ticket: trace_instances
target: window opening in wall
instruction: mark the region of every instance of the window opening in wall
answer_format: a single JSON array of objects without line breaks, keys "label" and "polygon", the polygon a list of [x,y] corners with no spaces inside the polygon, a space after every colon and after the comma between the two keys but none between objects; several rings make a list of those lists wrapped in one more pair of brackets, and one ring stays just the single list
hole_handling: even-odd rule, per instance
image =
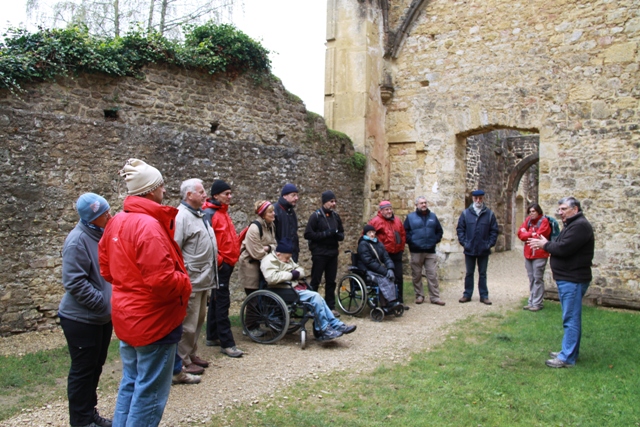
[{"label": "window opening in wall", "polygon": [[116,121],[118,118],[118,108],[110,108],[112,109],[107,109],[103,110],[104,112],[105,121]]},{"label": "window opening in wall", "polygon": [[215,121],[216,122],[211,122],[210,132],[213,133],[215,133],[217,130],[219,126],[219,122]]},{"label": "window opening in wall", "polygon": [[510,250],[517,245],[516,227],[519,227],[526,216],[525,210],[530,203],[538,202],[538,167],[539,135],[533,132],[514,129],[501,129],[475,134],[466,137],[466,179],[465,206],[468,207],[472,202],[470,192],[479,188],[486,192],[485,203],[495,214],[500,230],[496,247],[496,251]]}]

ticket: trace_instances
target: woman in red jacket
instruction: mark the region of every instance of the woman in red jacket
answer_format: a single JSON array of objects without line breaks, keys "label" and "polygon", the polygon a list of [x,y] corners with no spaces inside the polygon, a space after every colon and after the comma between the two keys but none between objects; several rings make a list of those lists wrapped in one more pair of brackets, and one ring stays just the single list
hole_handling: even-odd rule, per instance
[{"label": "woman in red jacket", "polygon": [[[531,311],[540,311],[543,307],[544,281],[543,277],[549,255],[550,254],[542,249],[533,249],[525,243],[524,247],[525,265],[529,279],[530,294],[527,305],[522,308]],[[526,243],[528,238],[542,236],[549,240],[552,231],[548,219],[544,216],[541,208],[537,203],[533,203],[528,208],[529,216],[525,219],[518,232],[518,238]]]}]

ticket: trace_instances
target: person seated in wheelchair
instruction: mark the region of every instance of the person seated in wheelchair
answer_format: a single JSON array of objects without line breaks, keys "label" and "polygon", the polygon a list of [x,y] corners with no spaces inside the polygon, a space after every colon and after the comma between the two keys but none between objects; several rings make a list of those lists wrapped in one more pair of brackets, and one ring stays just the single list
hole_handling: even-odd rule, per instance
[{"label": "person seated in wheelchair", "polygon": [[388,311],[398,305],[396,284],[395,286],[394,264],[384,246],[376,237],[376,231],[374,227],[368,224],[363,227],[363,234],[358,243],[358,268],[366,272],[368,279],[379,287],[381,296],[380,301],[383,309]]},{"label": "person seated in wheelchair", "polygon": [[298,294],[300,301],[309,303],[313,306],[314,318],[314,326],[319,334],[318,339],[322,341],[332,340],[346,334],[356,331],[356,325],[347,325],[335,318],[322,296],[316,292],[311,290],[304,280],[304,270],[292,259],[293,245],[289,239],[283,239],[278,244],[275,251],[268,254],[262,259],[260,267],[264,277],[269,287],[288,287],[295,283],[294,288]]}]

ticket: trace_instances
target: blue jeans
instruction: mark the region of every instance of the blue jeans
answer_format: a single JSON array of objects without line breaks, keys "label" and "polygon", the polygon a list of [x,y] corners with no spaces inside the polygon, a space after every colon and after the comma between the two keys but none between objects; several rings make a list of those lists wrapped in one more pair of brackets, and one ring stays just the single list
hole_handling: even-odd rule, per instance
[{"label": "blue jeans", "polygon": [[475,267],[477,262],[479,276],[478,285],[478,289],[481,299],[488,299],[487,276],[487,271],[489,255],[483,256],[477,256],[465,255],[465,262],[466,268],[464,297],[472,298],[474,287],[474,281]]},{"label": "blue jeans", "polygon": [[177,348],[177,344],[155,345],[150,345],[139,347],[133,347],[121,341],[120,350],[123,372],[121,383],[119,389],[113,421],[114,427],[150,427],[159,425],[169,396]]},{"label": "blue jeans", "polygon": [[581,325],[582,299],[589,287],[589,283],[576,283],[565,281],[557,281],[558,292],[562,310],[562,314],[564,334],[562,342],[562,349],[558,356],[559,359],[569,364],[575,364],[578,357],[581,337]]},{"label": "blue jeans", "polygon": [[305,302],[310,302],[314,309],[314,322],[317,330],[324,332],[329,325],[335,329],[343,323],[336,319],[327,305],[324,299],[317,292],[308,290],[298,291],[300,301]]}]

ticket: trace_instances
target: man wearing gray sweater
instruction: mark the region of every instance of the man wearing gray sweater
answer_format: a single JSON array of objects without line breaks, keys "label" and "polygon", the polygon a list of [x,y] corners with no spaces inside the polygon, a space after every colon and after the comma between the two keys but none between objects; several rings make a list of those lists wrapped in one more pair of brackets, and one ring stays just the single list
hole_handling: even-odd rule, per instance
[{"label": "man wearing gray sweater", "polygon": [[111,420],[101,417],[97,410],[97,388],[104,363],[106,359],[113,328],[111,320],[111,285],[101,277],[98,259],[98,243],[111,216],[109,211],[110,207],[105,199],[94,193],[82,194],[75,205],[81,220],[66,238],[62,253],[62,280],[65,292],[60,304],[58,313],[61,325],[66,338],[71,359],[67,388],[68,394],[70,422],[71,426],[104,427],[111,427]]}]

